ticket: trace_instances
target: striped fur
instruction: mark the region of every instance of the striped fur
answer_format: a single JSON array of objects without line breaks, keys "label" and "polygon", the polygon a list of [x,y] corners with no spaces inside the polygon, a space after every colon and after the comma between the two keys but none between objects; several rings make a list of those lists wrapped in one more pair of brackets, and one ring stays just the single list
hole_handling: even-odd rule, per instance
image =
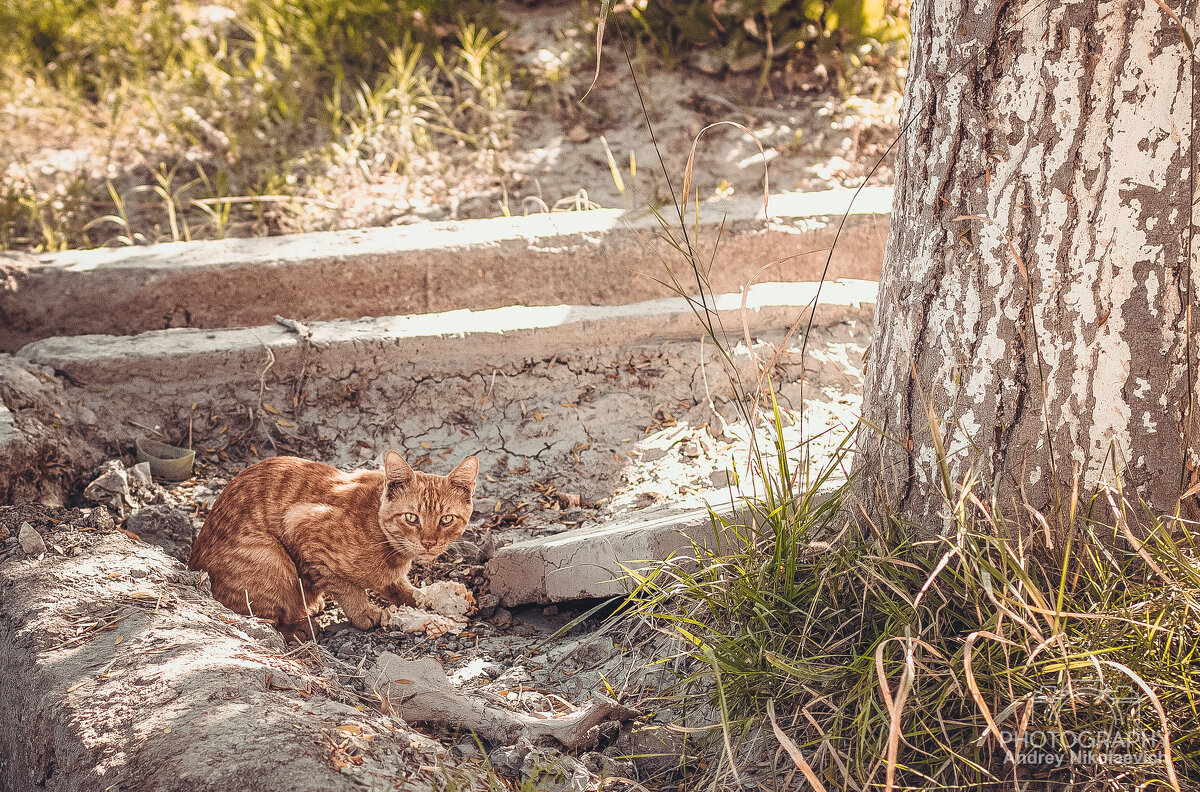
[{"label": "striped fur", "polygon": [[333,597],[357,627],[366,629],[378,624],[383,611],[367,598],[368,589],[394,604],[415,605],[414,590],[407,576],[413,560],[430,561],[461,536],[472,514],[471,500],[478,469],[476,457],[468,457],[446,477],[416,472],[397,453],[388,451],[383,470],[346,473],[328,465],[292,457],[273,457],[256,464],[239,473],[218,496],[192,549],[187,566],[210,573],[214,597],[231,609],[268,620],[287,637],[312,638],[307,617],[322,607],[325,593]]}]

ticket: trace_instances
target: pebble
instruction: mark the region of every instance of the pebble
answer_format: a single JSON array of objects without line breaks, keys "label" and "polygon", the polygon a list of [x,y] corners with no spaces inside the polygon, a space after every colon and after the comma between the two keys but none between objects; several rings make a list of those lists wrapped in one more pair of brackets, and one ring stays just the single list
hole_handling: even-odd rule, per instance
[{"label": "pebble", "polygon": [[23,550],[31,556],[44,554],[47,548],[43,539],[39,533],[35,530],[29,522],[23,522],[20,527],[18,537],[19,542]]}]

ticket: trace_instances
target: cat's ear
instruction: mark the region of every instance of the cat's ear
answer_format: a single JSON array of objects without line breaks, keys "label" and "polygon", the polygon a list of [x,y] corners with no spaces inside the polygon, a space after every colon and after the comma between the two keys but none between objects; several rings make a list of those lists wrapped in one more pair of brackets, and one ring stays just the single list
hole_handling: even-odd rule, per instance
[{"label": "cat's ear", "polygon": [[451,485],[465,489],[469,492],[473,492],[479,467],[478,459],[474,456],[467,458],[462,462],[448,475],[448,479]]},{"label": "cat's ear", "polygon": [[408,485],[414,478],[414,473],[412,469],[399,453],[390,450],[385,453],[384,462],[384,470],[386,479],[389,485]]}]

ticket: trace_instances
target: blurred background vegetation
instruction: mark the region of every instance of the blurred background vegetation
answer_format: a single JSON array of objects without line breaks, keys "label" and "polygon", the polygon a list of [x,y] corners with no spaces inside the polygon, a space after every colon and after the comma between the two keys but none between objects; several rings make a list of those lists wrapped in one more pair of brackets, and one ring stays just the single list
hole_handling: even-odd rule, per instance
[{"label": "blurred background vegetation", "polygon": [[[0,130],[7,144],[0,156],[0,248],[39,251],[329,228],[326,215],[339,191],[381,173],[405,175],[465,162],[477,169],[495,168],[495,155],[510,145],[513,113],[536,103],[561,76],[515,68],[504,44],[508,28],[496,3],[482,0],[176,0],[6,0],[0,7]],[[906,11],[879,0],[636,0],[614,6],[613,18],[640,48],[669,68],[694,68],[712,74],[759,71],[761,90],[857,90],[856,74],[901,74],[907,35]],[[593,36],[596,8],[580,6],[579,40]]]}]

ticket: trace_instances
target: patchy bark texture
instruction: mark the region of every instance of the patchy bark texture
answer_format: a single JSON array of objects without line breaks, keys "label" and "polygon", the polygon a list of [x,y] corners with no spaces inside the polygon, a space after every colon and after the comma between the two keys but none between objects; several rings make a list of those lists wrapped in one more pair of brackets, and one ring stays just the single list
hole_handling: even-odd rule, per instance
[{"label": "patchy bark texture", "polygon": [[[858,461],[866,499],[884,499],[900,514],[937,531],[943,504],[934,429],[942,436],[951,481],[960,482],[971,467],[1008,502],[1018,496],[1039,510],[1052,506],[1058,489],[1067,498],[1076,470],[1084,487],[1112,478],[1114,453],[1126,481],[1156,508],[1170,511],[1196,474],[1198,431],[1191,428],[1197,338],[1192,320],[1197,294],[1194,157],[1196,60],[1188,53],[1177,24],[1151,0],[1057,0],[1048,3],[917,0],[912,7],[913,49],[893,211],[865,386],[864,418],[873,428],[860,435]],[[1166,0],[1195,35],[1200,0]]]}]

